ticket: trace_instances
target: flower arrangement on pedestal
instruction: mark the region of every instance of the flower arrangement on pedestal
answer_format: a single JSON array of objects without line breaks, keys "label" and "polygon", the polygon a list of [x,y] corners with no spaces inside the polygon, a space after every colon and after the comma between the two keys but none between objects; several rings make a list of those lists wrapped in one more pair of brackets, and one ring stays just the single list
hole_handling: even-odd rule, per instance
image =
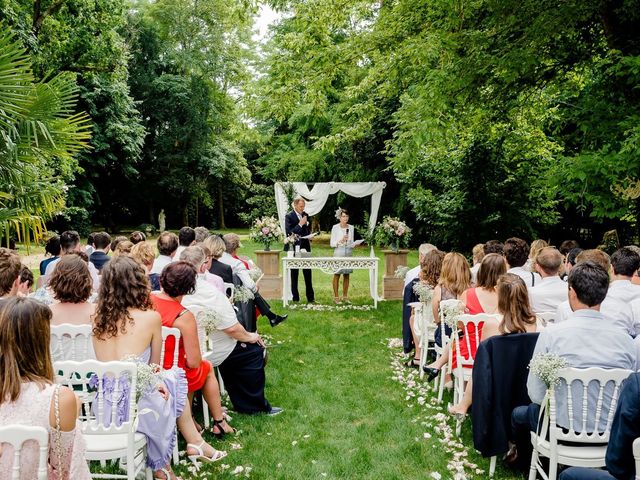
[{"label": "flower arrangement on pedestal", "polygon": [[399,248],[407,246],[411,235],[411,229],[402,221],[397,218],[386,216],[380,224],[376,228],[374,232],[376,243],[389,246],[393,251],[397,252]]},{"label": "flower arrangement on pedestal", "polygon": [[278,242],[283,238],[283,233],[278,220],[273,217],[264,217],[255,220],[250,235],[251,239],[260,243],[263,244],[265,251],[269,251],[272,243]]}]

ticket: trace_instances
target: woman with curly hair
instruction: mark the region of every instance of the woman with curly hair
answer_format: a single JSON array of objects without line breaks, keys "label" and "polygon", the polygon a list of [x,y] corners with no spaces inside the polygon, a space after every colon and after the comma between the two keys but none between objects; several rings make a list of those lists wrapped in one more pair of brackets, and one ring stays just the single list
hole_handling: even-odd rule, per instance
[{"label": "woman with curly hair", "polygon": [[[413,280],[412,288],[419,282],[433,289],[437,286],[440,276],[443,264],[445,253],[436,249],[431,251],[425,255],[421,263],[421,270],[417,279]],[[415,323],[415,308],[412,313],[409,321],[413,337],[415,348],[415,353],[414,358],[410,360],[406,365],[413,368],[418,368],[420,364],[421,352],[420,344]]]},{"label": "woman with curly hair", "polygon": [[92,279],[87,262],[77,253],[70,253],[61,258],[49,281],[49,286],[53,297],[57,302],[50,305],[52,313],[51,325],[70,324],[79,325],[92,323],[92,317],[95,312],[96,305],[88,302],[92,292]]},{"label": "woman with curly hair", "polygon": [[[224,418],[221,402],[219,385],[210,362],[202,358],[195,316],[181,304],[183,296],[195,293],[197,278],[197,272],[194,266],[184,261],[172,263],[164,268],[160,280],[162,291],[152,295],[153,302],[157,311],[161,314],[163,326],[178,328],[181,334],[178,357],[178,366],[184,368],[189,385],[188,389],[190,401],[196,391],[201,390],[204,398],[208,405],[214,420],[213,432],[216,437],[223,437],[225,433],[231,433],[235,431]],[[170,368],[173,362],[174,338],[170,337],[166,341],[164,368]]]},{"label": "woman with curly hair", "polygon": [[[143,268],[134,260],[126,255],[111,259],[103,268],[97,308],[94,318],[93,343],[97,359],[101,361],[121,360],[132,356],[145,363],[159,364],[162,345],[161,317],[154,309],[150,296],[150,286]],[[192,455],[208,451],[210,459],[218,459],[225,455],[206,444],[195,428],[186,400],[187,383],[181,368],[163,371],[163,383],[159,384],[157,390],[148,391],[138,400],[138,410],[149,409],[160,415],[141,415],[138,420],[138,432],[147,435],[147,464],[153,470],[156,478],[175,479],[169,463],[175,443],[176,417],[181,432],[187,441],[187,454]]]}]

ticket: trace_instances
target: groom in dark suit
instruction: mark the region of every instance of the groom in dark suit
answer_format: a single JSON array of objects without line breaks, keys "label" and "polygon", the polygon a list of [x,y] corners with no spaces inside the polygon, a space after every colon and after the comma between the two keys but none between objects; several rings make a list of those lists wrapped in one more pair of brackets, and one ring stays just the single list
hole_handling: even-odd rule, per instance
[{"label": "groom in dark suit", "polygon": [[[293,245],[286,244],[285,251],[298,245],[303,249],[309,252],[311,251],[310,241],[301,237],[311,235],[311,230],[308,215],[304,210],[305,206],[305,200],[301,197],[296,197],[293,202],[293,210],[286,215],[285,220],[285,232],[287,237],[293,234],[299,237]],[[310,269],[302,269],[305,283],[307,301],[310,303],[315,300],[312,282],[312,273]],[[296,302],[300,300],[298,285],[299,270],[294,268],[291,272],[291,286],[293,301]]]}]

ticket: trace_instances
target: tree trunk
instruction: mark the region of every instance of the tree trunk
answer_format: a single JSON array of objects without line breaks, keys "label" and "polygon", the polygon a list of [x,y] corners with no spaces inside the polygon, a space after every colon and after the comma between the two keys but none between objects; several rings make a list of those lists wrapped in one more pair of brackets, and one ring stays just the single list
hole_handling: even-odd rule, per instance
[{"label": "tree trunk", "polygon": [[226,229],[226,227],[224,219],[224,215],[223,196],[222,187],[218,187],[218,221],[219,229]]},{"label": "tree trunk", "polygon": [[183,213],[183,218],[182,225],[184,226],[188,225],[188,217],[189,219],[188,210],[188,204],[184,206]]}]

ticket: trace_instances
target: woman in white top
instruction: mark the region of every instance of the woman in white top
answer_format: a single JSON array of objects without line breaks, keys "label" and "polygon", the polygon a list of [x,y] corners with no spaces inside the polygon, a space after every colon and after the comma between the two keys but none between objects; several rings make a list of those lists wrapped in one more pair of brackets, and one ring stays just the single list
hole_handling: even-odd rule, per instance
[{"label": "woman in white top", "polygon": [[[334,225],[331,233],[330,246],[334,248],[334,256],[339,257],[347,257],[352,255],[354,239],[354,227],[348,224],[349,216],[348,211],[339,207],[336,213],[336,217],[340,222]],[[348,295],[349,281],[352,269],[341,269],[333,275],[333,286],[334,300],[336,304],[340,304],[341,302],[338,292],[340,275],[343,275],[343,285],[342,302],[349,303]]]}]

